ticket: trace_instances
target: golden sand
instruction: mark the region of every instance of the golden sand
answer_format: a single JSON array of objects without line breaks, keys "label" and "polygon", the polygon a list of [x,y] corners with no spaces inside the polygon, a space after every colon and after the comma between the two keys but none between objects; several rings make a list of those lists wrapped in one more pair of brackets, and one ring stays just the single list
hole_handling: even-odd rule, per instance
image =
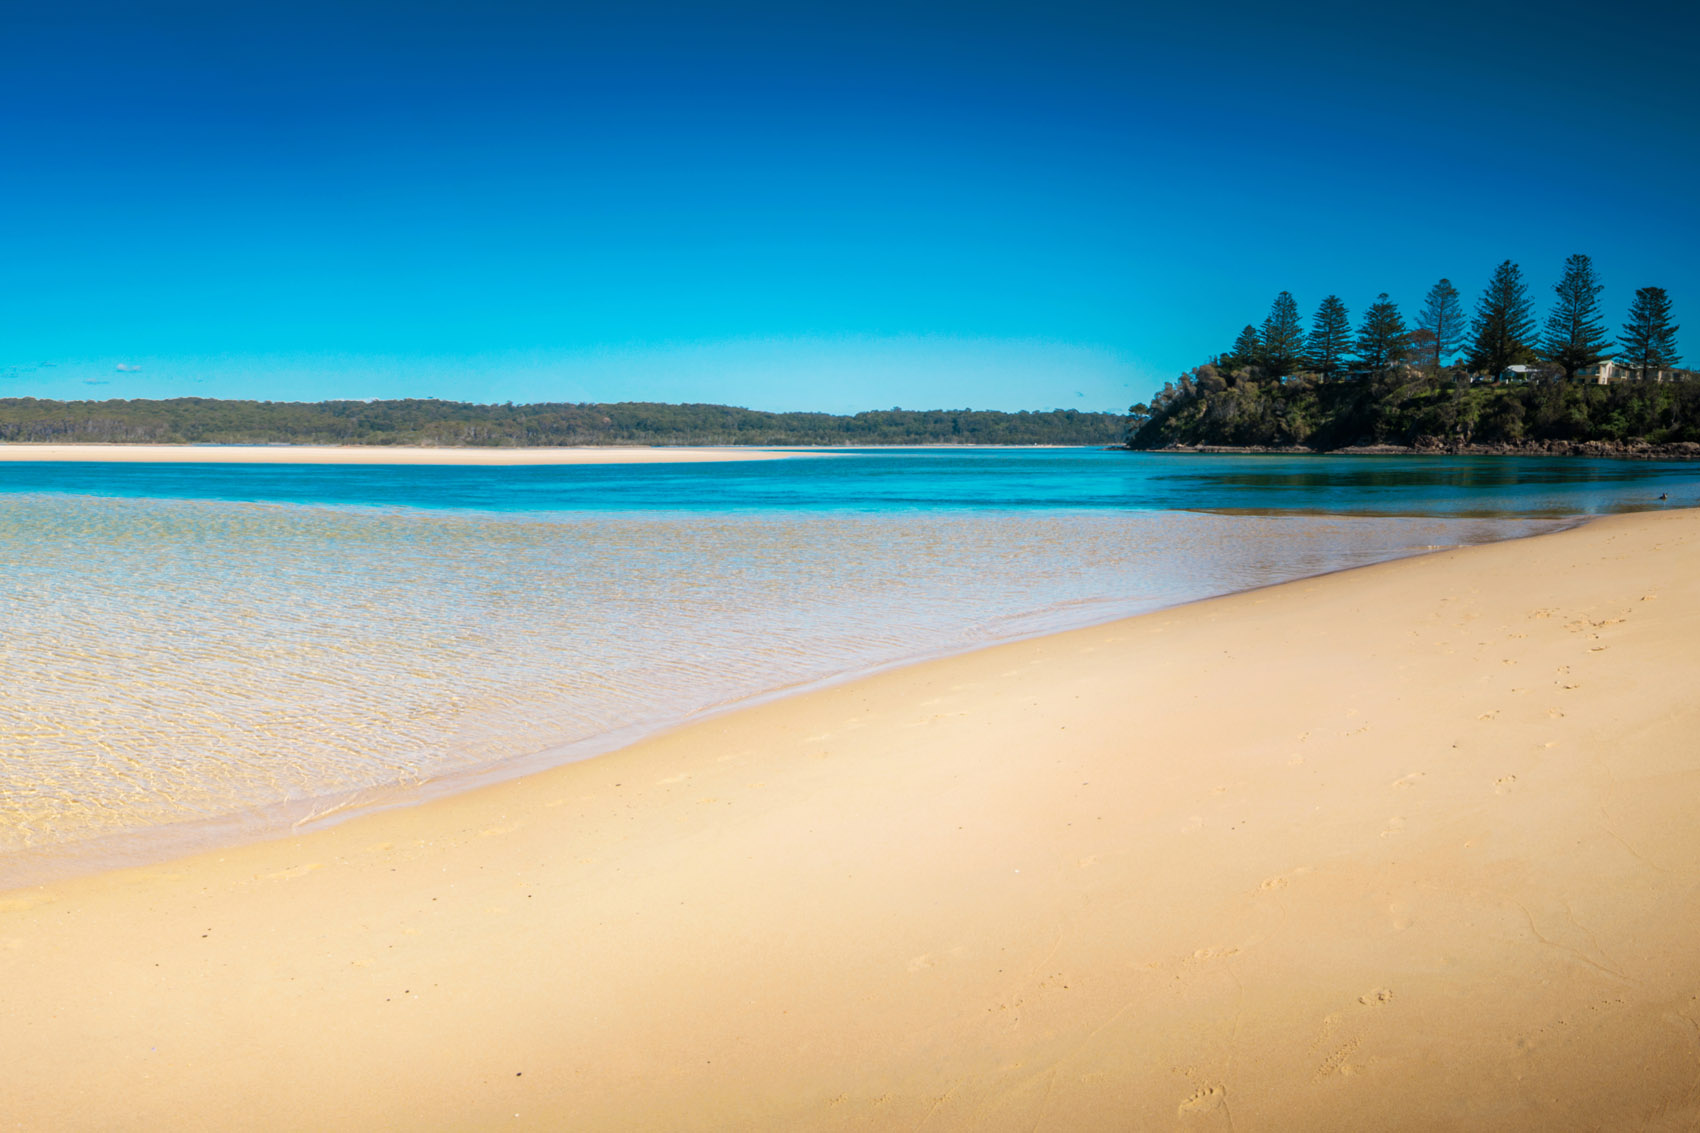
[{"label": "golden sand", "polygon": [[805,454],[762,449],[731,447],[599,447],[455,448],[365,445],[332,446],[284,445],[0,444],[0,462],[102,462],[213,463],[518,465],[708,462],[781,459]]},{"label": "golden sand", "polygon": [[0,1117],[22,1129],[110,1128],[1433,1129],[1692,1128],[1700,1116],[1700,734],[1700,513],[1610,518],[1571,532],[1381,565],[907,668],[708,720],[613,755],[294,838],[0,895]]}]

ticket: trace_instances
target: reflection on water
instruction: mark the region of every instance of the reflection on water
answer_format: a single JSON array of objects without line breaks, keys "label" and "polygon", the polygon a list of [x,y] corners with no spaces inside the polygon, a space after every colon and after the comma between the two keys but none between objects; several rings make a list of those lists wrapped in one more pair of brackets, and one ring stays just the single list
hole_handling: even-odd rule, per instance
[{"label": "reflection on water", "polygon": [[658,726],[729,701],[841,673],[1445,545],[1523,535],[1544,525],[1528,520],[1231,516],[1161,511],[802,511],[735,515],[710,511],[491,514],[12,493],[0,500],[0,854],[180,822],[237,817],[250,831],[278,821],[279,805],[386,788],[553,749],[561,759],[617,729]]}]

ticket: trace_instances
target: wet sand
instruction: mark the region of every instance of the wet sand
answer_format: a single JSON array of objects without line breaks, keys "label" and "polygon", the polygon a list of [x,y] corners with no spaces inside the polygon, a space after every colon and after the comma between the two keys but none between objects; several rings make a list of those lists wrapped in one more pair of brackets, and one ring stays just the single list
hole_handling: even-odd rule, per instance
[{"label": "wet sand", "polygon": [[782,459],[806,454],[753,448],[725,447],[604,447],[457,448],[363,445],[334,446],[272,445],[0,444],[0,461],[41,462],[264,463],[296,464],[525,465],[705,462]]},{"label": "wet sand", "polygon": [[1692,1128],[1700,1114],[1700,696],[1700,512],[1610,517],[1571,532],[1393,562],[915,666],[699,722],[621,752],[425,805],[366,816],[295,838],[0,894],[0,1112],[19,1128],[214,1128],[1417,1129]]}]

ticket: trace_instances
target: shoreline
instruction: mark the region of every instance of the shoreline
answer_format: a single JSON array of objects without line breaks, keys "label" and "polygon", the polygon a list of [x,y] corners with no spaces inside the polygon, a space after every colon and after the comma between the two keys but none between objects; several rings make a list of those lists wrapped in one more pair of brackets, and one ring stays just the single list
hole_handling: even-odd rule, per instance
[{"label": "shoreline", "polygon": [[53,884],[120,870],[155,867],[175,859],[236,850],[246,846],[284,840],[385,811],[425,806],[467,792],[540,775],[570,764],[604,757],[729,715],[907,669],[971,655],[982,650],[1088,630],[1231,597],[1329,577],[1375,565],[1568,530],[1592,521],[1588,515],[1548,520],[1546,530],[1476,543],[1419,546],[1375,563],[1350,565],[1132,612],[1122,611],[975,643],[943,645],[866,666],[755,691],[676,717],[650,719],[490,763],[451,767],[408,782],[380,783],[342,792],[311,796],[212,817],[127,829],[83,839],[0,853],[0,898],[9,890]]},{"label": "shoreline", "polygon": [[248,464],[480,465],[484,466],[707,462],[786,459],[814,454],[762,448],[683,446],[675,448],[622,446],[559,448],[454,448],[388,445],[351,445],[347,446],[283,445],[4,444],[0,444],[0,462],[186,463]]},{"label": "shoreline", "polygon": [[276,1128],[399,1125],[934,1127],[1394,1127],[1427,1116],[1463,1128],[1525,1128],[1693,1120],[1700,993],[1692,812],[1700,797],[1691,643],[1700,612],[1700,512],[1613,516],[1553,534],[1390,561],[920,663],[700,720],[605,756],[284,839],[0,894],[14,1119],[26,1128],[178,1123]]},{"label": "shoreline", "polygon": [[1316,449],[1305,446],[1170,445],[1162,447],[1137,449],[1126,446],[1110,446],[1109,450],[1160,455],[1262,455],[1285,456],[1432,456],[1564,457],[1622,460],[1700,461],[1700,442],[1677,442],[1668,444],[1546,441],[1525,445],[1436,444],[1429,446],[1410,446],[1381,444],[1355,445],[1334,449]]}]

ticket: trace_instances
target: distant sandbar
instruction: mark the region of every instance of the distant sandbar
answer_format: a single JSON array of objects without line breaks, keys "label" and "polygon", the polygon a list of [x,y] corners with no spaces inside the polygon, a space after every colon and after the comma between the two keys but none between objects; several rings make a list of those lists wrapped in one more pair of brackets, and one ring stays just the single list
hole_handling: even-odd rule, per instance
[{"label": "distant sandbar", "polygon": [[708,462],[782,459],[808,454],[753,448],[725,447],[550,447],[456,448],[377,445],[322,446],[290,445],[0,444],[0,462],[111,462],[466,465],[533,465]]}]

